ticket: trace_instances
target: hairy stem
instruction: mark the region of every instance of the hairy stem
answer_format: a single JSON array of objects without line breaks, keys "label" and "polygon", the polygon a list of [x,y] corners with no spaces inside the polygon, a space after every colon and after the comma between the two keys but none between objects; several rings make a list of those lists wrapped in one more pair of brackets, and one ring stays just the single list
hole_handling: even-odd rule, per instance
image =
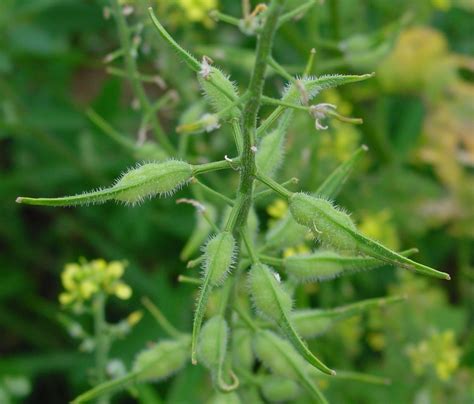
[{"label": "hairy stem", "polygon": [[[105,318],[105,296],[101,293],[96,296],[93,304],[95,339],[96,345],[95,349],[96,359],[95,357],[96,384],[98,385],[106,381],[106,373],[105,373],[109,348],[109,338],[107,334],[107,326]],[[108,396],[104,394],[98,401],[99,404],[108,404],[110,400]]]},{"label": "hairy stem", "polygon": [[260,107],[264,83],[264,78],[269,56],[270,56],[274,35],[277,27],[278,19],[282,11],[283,5],[285,0],[273,0],[268,9],[265,22],[257,43],[257,47],[255,63],[248,90],[249,97],[244,106],[242,124],[243,146],[241,158],[241,164],[240,181],[235,205],[229,219],[229,227],[237,234],[239,230],[243,227],[247,219],[248,213],[252,203],[254,176],[256,170],[254,146],[255,146],[255,137],[257,117]]}]

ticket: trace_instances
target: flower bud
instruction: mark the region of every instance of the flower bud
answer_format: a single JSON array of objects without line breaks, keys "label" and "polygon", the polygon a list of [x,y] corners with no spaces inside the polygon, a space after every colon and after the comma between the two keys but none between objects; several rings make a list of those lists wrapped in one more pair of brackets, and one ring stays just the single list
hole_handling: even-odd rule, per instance
[{"label": "flower bud", "polygon": [[276,376],[266,376],[263,381],[261,387],[262,394],[267,401],[274,402],[281,402],[292,401],[297,398],[301,391],[299,385],[295,381]]}]

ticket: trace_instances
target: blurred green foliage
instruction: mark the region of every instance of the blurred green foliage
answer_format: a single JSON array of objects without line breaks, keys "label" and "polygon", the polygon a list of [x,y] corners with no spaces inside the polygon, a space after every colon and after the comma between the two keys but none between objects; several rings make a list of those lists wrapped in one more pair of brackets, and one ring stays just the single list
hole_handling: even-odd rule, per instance
[{"label": "blurred green foliage", "polygon": [[[453,280],[445,285],[398,271],[380,270],[298,289],[296,306],[332,307],[389,293],[407,295],[408,302],[387,310],[345,320],[318,341],[318,351],[337,368],[367,372],[392,378],[391,386],[367,386],[350,381],[320,382],[331,402],[352,403],[472,403],[474,399],[474,131],[474,43],[472,39],[473,3],[460,0],[328,0],[313,8],[303,21],[284,25],[278,36],[274,57],[295,74],[303,70],[310,48],[317,48],[315,74],[376,71],[376,80],[323,94],[324,101],[338,104],[340,112],[363,117],[364,125],[356,128],[334,122],[328,131],[315,133],[312,120],[298,114],[289,136],[286,162],[279,175],[283,181],[298,173],[301,188],[313,189],[363,142],[371,151],[347,185],[337,202],[353,211],[361,230],[398,250],[418,245],[425,263],[450,273]],[[87,388],[92,357],[78,351],[60,323],[58,298],[62,267],[81,256],[130,262],[124,277],[133,290],[132,300],[112,304],[109,315],[113,320],[141,307],[140,297],[148,296],[180,330],[190,330],[195,287],[177,282],[177,276],[187,270],[177,258],[196,222],[193,210],[162,198],[132,209],[112,205],[55,210],[16,205],[14,197],[25,194],[59,196],[110,183],[120,171],[138,161],[135,156],[96,127],[84,113],[90,107],[133,143],[137,140],[141,116],[133,107],[132,89],[125,78],[107,74],[104,57],[120,47],[113,21],[103,18],[106,2],[71,0],[1,0],[0,7],[0,191],[2,206],[0,232],[2,279],[0,286],[0,402],[64,402]],[[164,23],[187,48],[225,64],[235,78],[245,84],[252,61],[253,40],[239,34],[235,27],[214,23],[206,14],[215,5],[228,14],[241,15],[238,1],[160,1],[152,3]],[[171,141],[177,144],[176,126],[203,110],[196,81],[145,25],[137,58],[141,73],[159,75],[180,98],[163,106],[157,115]],[[211,387],[201,367],[190,367],[164,384],[142,386],[136,393],[139,403],[200,403]],[[128,362],[145,344],[164,334],[150,315],[146,315],[127,337],[114,345],[112,355]],[[210,134],[189,136],[189,148],[212,158],[229,154],[230,136]],[[267,206],[276,201],[266,197],[257,211],[263,226],[271,224]],[[145,21],[146,2],[133,2],[135,21]],[[153,83],[145,85],[150,98],[157,99],[167,91]],[[216,176],[213,181],[224,190],[231,177]],[[273,82],[282,89],[283,81],[275,76]],[[122,69],[120,58],[111,64]]]}]

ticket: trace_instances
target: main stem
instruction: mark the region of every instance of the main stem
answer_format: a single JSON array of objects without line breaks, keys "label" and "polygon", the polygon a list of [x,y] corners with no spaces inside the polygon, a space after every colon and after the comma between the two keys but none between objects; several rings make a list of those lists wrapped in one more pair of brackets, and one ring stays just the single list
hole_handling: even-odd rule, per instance
[{"label": "main stem", "polygon": [[256,59],[248,90],[249,97],[244,106],[242,123],[243,143],[243,148],[241,158],[241,167],[239,189],[238,187],[236,202],[226,227],[238,236],[238,232],[242,229],[246,222],[249,210],[252,205],[254,176],[256,170],[254,146],[256,146],[255,138],[257,118],[258,112],[260,107],[264,83],[264,78],[269,56],[270,56],[275,32],[277,27],[278,19],[282,11],[285,0],[273,0],[268,8],[264,25],[257,42]]}]

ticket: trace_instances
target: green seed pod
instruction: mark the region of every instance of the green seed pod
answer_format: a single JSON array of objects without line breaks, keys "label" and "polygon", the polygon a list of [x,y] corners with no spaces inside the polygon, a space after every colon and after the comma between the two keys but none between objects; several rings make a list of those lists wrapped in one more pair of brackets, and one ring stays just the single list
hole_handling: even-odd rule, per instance
[{"label": "green seed pod", "polygon": [[197,364],[196,357],[196,347],[197,339],[201,326],[210,292],[215,287],[223,283],[233,264],[236,252],[236,245],[235,240],[230,232],[222,232],[217,235],[208,242],[204,249],[204,254],[205,258],[203,264],[203,282],[196,308],[193,325],[192,342],[192,360],[193,364]]},{"label": "green seed pod", "polygon": [[263,397],[268,401],[273,402],[281,402],[292,401],[296,399],[299,395],[301,391],[300,387],[295,381],[276,376],[266,376],[263,381],[261,385],[261,389]]},{"label": "green seed pod", "polygon": [[254,347],[255,353],[259,360],[276,375],[293,380],[301,384],[318,403],[326,403],[325,399],[319,390],[309,377],[306,363],[290,343],[269,330],[265,330],[257,332],[254,339]]},{"label": "green seed pod", "polygon": [[232,355],[232,364],[234,368],[239,369],[244,369],[250,371],[254,364],[254,356],[252,348],[252,333],[248,329],[238,328],[233,332],[232,339],[232,347],[231,351]]},{"label": "green seed pod", "polygon": [[139,147],[135,148],[133,155],[138,160],[150,161],[148,160],[156,161],[164,161],[169,158],[167,154],[158,144],[151,142],[146,142]]},{"label": "green seed pod", "polygon": [[[198,76],[198,80],[207,98],[215,111],[218,112],[230,106],[239,96],[235,83],[230,80],[222,71],[216,68],[209,66],[210,71],[206,78],[199,74]],[[234,117],[239,117],[240,113],[238,107],[233,107],[221,118]]]},{"label": "green seed pod", "polygon": [[291,215],[287,215],[276,222],[267,232],[265,236],[266,245],[271,248],[282,249],[300,244],[305,238],[308,233],[308,229],[295,221]]},{"label": "green seed pod", "polygon": [[295,193],[290,198],[290,212],[297,222],[313,230],[318,236],[322,243],[332,246],[338,251],[357,253],[361,253],[391,264],[395,265],[427,275],[450,280],[450,277],[448,274],[420,264],[385,247],[381,244],[359,233],[348,214],[337,209],[329,202],[323,199],[314,197],[301,193]]},{"label": "green seed pod", "polygon": [[181,369],[185,364],[188,357],[190,338],[187,336],[174,340],[169,340],[161,341],[151,348],[140,352],[135,359],[132,372],[137,374],[136,380],[143,381],[152,381],[161,380],[172,375]]},{"label": "green seed pod", "polygon": [[282,163],[284,152],[284,146],[285,138],[292,115],[292,111],[290,110],[285,112],[278,125],[277,128],[263,138],[259,144],[256,156],[256,164],[259,172],[271,177],[276,171]]},{"label": "green seed pod", "polygon": [[123,187],[127,190],[121,193],[115,198],[128,204],[133,204],[141,202],[144,198],[150,198],[158,194],[169,195],[173,193],[189,180],[193,176],[192,168],[188,163],[176,160],[169,160],[162,163],[148,163],[131,170],[124,174],[117,182],[114,187]]},{"label": "green seed pod", "polygon": [[234,392],[229,393],[225,393],[217,392],[212,397],[208,402],[207,400],[207,404],[241,404],[242,401],[240,399],[238,395]]},{"label": "green seed pod", "polygon": [[316,337],[323,334],[340,321],[352,316],[360,314],[372,309],[385,307],[390,304],[402,302],[406,298],[398,296],[393,297],[369,299],[352,304],[325,310],[317,309],[301,310],[293,312],[291,316],[291,320],[299,334],[303,337],[308,339]]},{"label": "green seed pod", "polygon": [[[212,230],[212,228],[208,221],[203,216],[199,211],[196,211],[196,224],[191,235],[182,250],[180,254],[180,259],[184,261],[188,260],[199,248],[205,241],[208,237]],[[210,205],[205,205],[208,216],[213,223],[216,220],[217,214],[216,210]]]},{"label": "green seed pod", "polygon": [[222,315],[216,315],[207,321],[204,325],[200,333],[198,340],[197,351],[198,359],[210,370],[214,370],[219,366],[220,366],[224,358],[227,347],[228,335],[228,328],[227,323]]},{"label": "green seed pod", "polygon": [[[311,254],[303,255],[296,255],[284,258],[283,265],[287,274],[299,282],[307,282],[324,281],[332,279],[343,274],[351,273],[378,268],[388,264],[385,262],[371,257],[351,256],[343,256],[331,251],[318,251]],[[403,255],[409,254],[417,250],[408,250],[401,253]]]},{"label": "green seed pod", "polygon": [[289,200],[289,205],[290,211],[293,217],[298,223],[311,229],[324,245],[328,245],[334,247],[337,251],[352,252],[357,252],[358,248],[357,241],[345,229],[349,229],[356,231],[355,225],[348,214],[335,208],[329,201],[302,193],[294,193]]},{"label": "green seed pod", "polygon": [[216,315],[206,322],[199,335],[197,349],[197,355],[199,359],[211,372],[217,389],[223,392],[228,392],[234,390],[238,387],[239,382],[234,373],[230,370],[230,376],[232,380],[231,384],[227,384],[223,377],[223,368],[226,355],[228,338],[228,327],[224,317],[220,315]]},{"label": "green seed pod", "polygon": [[204,276],[209,278],[210,286],[216,286],[222,284],[224,281],[233,264],[236,253],[236,244],[233,235],[229,232],[222,232],[210,240],[204,249],[205,260],[204,265]]},{"label": "green seed pod", "polygon": [[118,179],[113,187],[107,188],[100,190],[79,195],[59,198],[27,198],[21,197],[17,198],[17,203],[24,203],[34,205],[57,206],[74,206],[79,205],[103,203],[110,200],[115,200],[133,205],[141,202],[158,194],[169,195],[173,193],[190,180],[193,174],[192,166],[186,162],[174,160],[170,160],[160,163],[148,163],[130,170],[124,174]]},{"label": "green seed pod", "polygon": [[249,287],[253,303],[257,311],[262,315],[278,323],[284,320],[282,316],[289,315],[292,307],[291,297],[281,286],[278,274],[265,264],[257,263],[252,266],[249,275]]},{"label": "green seed pod", "polygon": [[305,359],[314,366],[324,372],[330,374],[335,373],[313,355],[296,332],[290,321],[290,315],[292,304],[290,295],[285,291],[280,283],[278,275],[266,265],[259,263],[255,263],[252,267],[249,273],[249,287],[252,300],[257,311],[265,317],[275,321],[280,327],[292,344]]}]

